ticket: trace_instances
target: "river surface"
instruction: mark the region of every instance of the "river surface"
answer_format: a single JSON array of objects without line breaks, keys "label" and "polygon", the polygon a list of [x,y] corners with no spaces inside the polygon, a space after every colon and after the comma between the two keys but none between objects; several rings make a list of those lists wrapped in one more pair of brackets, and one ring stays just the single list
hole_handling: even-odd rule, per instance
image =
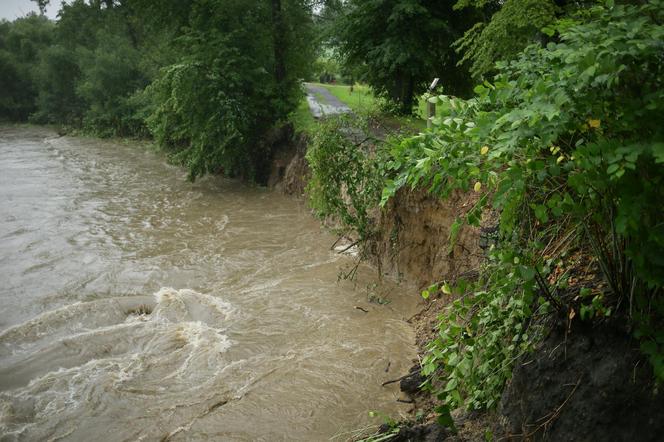
[{"label": "river surface", "polygon": [[[340,269],[351,267],[354,258],[330,250],[335,238],[322,230],[301,203],[267,190],[212,176],[190,184],[182,169],[166,164],[163,157],[137,144],[58,136],[45,129],[30,127],[0,127],[0,440],[144,441],[161,440],[346,440],[352,430],[380,422],[367,416],[370,409],[397,416],[409,407],[397,402],[398,386],[381,387],[381,383],[406,373],[415,355],[413,332],[404,321],[415,309],[412,291],[385,281],[379,285],[373,270],[361,266],[357,282],[337,281]],[[392,301],[386,305],[368,301],[374,296]]]}]

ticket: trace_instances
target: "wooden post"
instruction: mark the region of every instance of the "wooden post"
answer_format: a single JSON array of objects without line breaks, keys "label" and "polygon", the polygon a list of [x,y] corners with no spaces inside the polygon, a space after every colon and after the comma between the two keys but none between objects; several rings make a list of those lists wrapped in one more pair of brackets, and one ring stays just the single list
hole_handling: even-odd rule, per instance
[{"label": "wooden post", "polygon": [[[433,118],[435,118],[436,111],[436,107],[435,103],[431,103],[427,98],[426,103],[427,129],[431,130],[433,126]],[[429,90],[432,95],[439,81],[439,78],[434,78],[434,79],[430,86],[429,85]]]},{"label": "wooden post", "polygon": [[432,121],[435,116],[436,112],[436,106],[435,104],[428,101],[428,99],[427,98],[426,105],[427,127],[427,129],[432,129],[433,125]]}]

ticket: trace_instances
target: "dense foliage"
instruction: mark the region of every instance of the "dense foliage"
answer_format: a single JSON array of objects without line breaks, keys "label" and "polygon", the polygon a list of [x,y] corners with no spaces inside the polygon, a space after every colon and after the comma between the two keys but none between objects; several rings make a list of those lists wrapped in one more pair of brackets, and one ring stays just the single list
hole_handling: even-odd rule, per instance
[{"label": "dense foliage", "polygon": [[551,24],[567,9],[559,5],[568,2],[551,0],[460,0],[454,8],[477,8],[483,10],[487,18],[474,24],[454,45],[463,55],[462,62],[470,61],[470,71],[476,79],[493,71],[496,60],[508,60],[514,57],[528,45],[545,37],[542,29]]},{"label": "dense foliage", "polygon": [[[273,30],[264,26],[272,19],[274,11],[264,0],[252,2],[227,0],[218,2],[205,2],[193,9],[189,21],[189,26],[178,42],[181,53],[177,63],[163,69],[157,80],[147,91],[155,98],[157,107],[149,119],[150,128],[160,143],[174,147],[177,151],[175,158],[188,166],[192,177],[222,169],[229,175],[255,176],[269,159],[269,153],[263,150],[260,138],[274,125],[295,108],[301,96],[298,79],[303,75],[309,53],[306,38],[306,10],[296,1],[284,2],[284,14],[290,20],[298,20],[301,27],[296,37],[294,31],[295,23],[284,20],[284,38],[290,42],[279,55],[284,58],[278,61],[274,49],[276,44]],[[289,68],[280,73],[278,63],[285,63]]]},{"label": "dense foliage", "polygon": [[35,104],[37,92],[34,82],[33,66],[39,62],[39,55],[41,50],[50,45],[53,37],[53,24],[44,17],[31,15],[12,22],[0,22],[0,116],[14,120],[26,119],[36,108]]},{"label": "dense foliage", "polygon": [[334,118],[321,123],[313,135],[307,153],[307,160],[313,175],[307,186],[310,204],[320,218],[332,218],[339,223],[339,230],[341,234],[355,233],[360,242],[370,239],[375,232],[371,212],[379,203],[383,184],[381,167],[382,161],[378,159],[374,144],[375,140],[368,133],[368,129],[358,127],[357,119]]},{"label": "dense foliage", "polygon": [[142,67],[142,55],[133,25],[128,22],[126,8],[112,5],[102,8],[98,2],[87,3],[80,0],[67,4],[63,4],[58,21],[54,25],[53,44],[41,51],[38,64],[35,68],[35,86],[38,91],[37,108],[31,119],[36,122],[62,124],[102,136],[127,136],[146,133],[144,123],[136,117],[137,105],[129,98],[148,84],[149,78]]},{"label": "dense foliage", "polygon": [[451,46],[474,22],[476,13],[469,9],[458,11],[453,10],[455,1],[411,0],[350,0],[346,11],[338,20],[337,30],[340,49],[346,64],[362,68],[365,80],[371,85],[376,93],[389,99],[396,104],[401,113],[412,113],[415,95],[424,92],[435,76],[439,77],[446,92],[458,95],[467,95],[471,88],[466,69],[457,66],[459,57]]},{"label": "dense foliage", "polygon": [[[312,51],[311,4],[304,0],[194,0],[178,1],[118,0],[77,0],[62,4],[57,23],[36,15],[0,24],[0,118],[59,124],[102,136],[154,136],[160,145],[172,152],[174,160],[188,167],[192,179],[207,172],[222,171],[230,175],[258,178],[270,155],[261,141],[269,129],[285,119],[301,98],[299,81],[308,75]],[[42,7],[50,2],[39,0]]]},{"label": "dense foliage", "polygon": [[[641,6],[596,6],[577,19],[561,21],[556,27],[557,42],[530,46],[513,62],[499,64],[497,78],[476,88],[477,97],[467,101],[444,96],[434,97],[444,111],[434,131],[406,140],[393,148],[390,166],[395,174],[384,190],[384,201],[403,185],[422,186],[443,197],[456,188],[483,193],[479,205],[469,212],[466,221],[477,226],[481,210],[490,207],[500,213],[500,239],[476,284],[460,283],[456,290],[445,284],[444,291],[459,296],[441,320],[439,335],[430,345],[430,353],[423,363],[425,374],[442,378],[444,387],[438,394],[445,404],[441,411],[463,404],[475,409],[494,406],[516,358],[529,349],[538,331],[536,317],[551,310],[568,318],[597,319],[617,313],[631,322],[658,379],[664,381],[664,301],[661,294],[664,283],[664,132],[661,123],[664,112],[663,80],[664,2],[652,0]],[[592,259],[603,276],[604,284],[572,284],[567,271],[571,266],[569,253],[574,250]]]}]

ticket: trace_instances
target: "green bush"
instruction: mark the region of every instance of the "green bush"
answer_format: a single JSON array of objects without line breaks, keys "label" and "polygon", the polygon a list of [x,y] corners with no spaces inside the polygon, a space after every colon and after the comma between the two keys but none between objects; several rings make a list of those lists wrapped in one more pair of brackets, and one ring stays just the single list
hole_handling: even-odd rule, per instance
[{"label": "green bush", "polygon": [[257,1],[218,0],[210,2],[200,2],[192,10],[187,28],[177,41],[178,61],[162,69],[158,77],[148,90],[155,106],[148,120],[149,127],[159,144],[172,150],[175,161],[188,167],[190,180],[207,173],[223,171],[226,175],[266,181],[271,153],[269,147],[260,142],[268,130],[284,120],[296,108],[301,96],[299,79],[308,68],[300,58],[308,54],[309,42],[292,35],[291,28],[296,20],[301,20],[302,35],[306,36],[309,17],[304,16],[306,9],[299,0],[284,1],[282,13],[285,21],[281,53],[284,72],[277,74],[276,37],[273,33],[275,27],[264,25],[273,21],[272,12],[265,3]]},{"label": "green bush", "polygon": [[311,171],[311,178],[307,187],[310,204],[320,218],[324,219],[330,217],[340,222],[342,233],[355,232],[361,242],[368,239],[375,233],[370,211],[378,205],[383,184],[382,172],[380,168],[381,161],[378,160],[370,142],[375,141],[368,133],[366,126],[362,128],[358,126],[356,117],[343,116],[327,119],[321,122],[313,133],[306,157]]},{"label": "green bush", "polygon": [[12,120],[25,120],[35,109],[35,102],[37,91],[34,80],[34,73],[33,66],[38,63],[40,52],[51,43],[53,36],[53,24],[45,17],[34,14],[29,14],[10,23],[0,19],[0,118],[6,118]]},{"label": "green bush", "polygon": [[[257,41],[251,48],[242,47],[254,29],[247,25],[247,29],[230,34],[210,30],[200,31],[192,29],[180,41],[186,54],[178,63],[163,69],[158,79],[149,87],[148,92],[157,106],[147,122],[158,143],[171,148],[176,161],[188,167],[192,179],[210,172],[222,170],[229,176],[242,174],[253,175],[252,162],[254,156],[259,156],[257,140],[275,121],[270,103],[271,98],[275,96],[275,85],[272,75],[263,66],[262,60],[269,55],[269,48]],[[257,18],[253,26],[260,26]]]},{"label": "green bush", "polygon": [[494,407],[516,357],[529,349],[538,333],[536,316],[551,309],[573,317],[578,306],[560,295],[567,290],[567,278],[549,276],[572,245],[595,258],[607,286],[603,293],[593,286],[594,296],[586,296],[588,289],[579,293],[585,318],[598,318],[616,311],[632,321],[657,378],[664,381],[664,343],[662,288],[664,279],[664,130],[661,123],[664,112],[663,68],[664,1],[652,0],[640,6],[597,6],[586,12],[582,19],[560,21],[552,35],[557,42],[530,46],[512,63],[499,63],[496,79],[475,88],[476,97],[468,101],[442,96],[432,98],[443,109],[433,131],[405,140],[392,148],[389,169],[394,173],[383,192],[383,203],[402,186],[423,186],[444,197],[454,189],[475,190],[483,195],[464,221],[478,226],[482,210],[491,207],[500,213],[500,240],[478,282],[458,288],[458,298],[441,320],[439,336],[431,343],[429,354],[423,363],[425,373],[440,378],[444,387],[438,392],[444,403],[442,411],[464,404],[472,408]]}]

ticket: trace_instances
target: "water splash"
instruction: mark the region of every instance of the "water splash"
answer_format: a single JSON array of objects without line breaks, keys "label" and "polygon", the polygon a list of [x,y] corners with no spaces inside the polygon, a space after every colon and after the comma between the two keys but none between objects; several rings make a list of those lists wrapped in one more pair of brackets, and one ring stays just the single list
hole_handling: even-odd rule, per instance
[{"label": "water splash", "polygon": [[[127,407],[144,407],[146,403],[154,406],[144,410],[142,418],[155,419],[155,430],[162,421],[168,429],[180,420],[183,425],[197,413],[204,413],[211,406],[233,396],[219,376],[229,364],[225,352],[232,344],[224,331],[224,324],[234,310],[230,304],[216,297],[187,290],[163,288],[152,297],[143,296],[107,299],[70,305],[45,314],[0,334],[0,343],[4,352],[0,367],[0,433],[12,439],[29,440],[83,436],[94,430],[94,423],[107,416],[119,415]],[[183,413],[178,412],[180,407],[187,410]],[[146,402],[146,397],[156,398]]]}]

